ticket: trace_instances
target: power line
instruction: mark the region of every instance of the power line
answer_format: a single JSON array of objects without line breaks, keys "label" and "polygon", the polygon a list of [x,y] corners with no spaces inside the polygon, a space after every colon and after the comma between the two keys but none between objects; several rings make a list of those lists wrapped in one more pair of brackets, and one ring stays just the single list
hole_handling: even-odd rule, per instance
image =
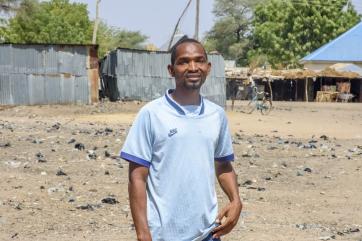
[{"label": "power line", "polygon": [[172,36],[169,43],[168,50],[172,49],[171,48],[172,43],[177,30],[181,20],[182,19],[184,15],[187,11],[192,1],[193,0],[189,0],[189,1],[186,6],[178,20],[173,32]]}]

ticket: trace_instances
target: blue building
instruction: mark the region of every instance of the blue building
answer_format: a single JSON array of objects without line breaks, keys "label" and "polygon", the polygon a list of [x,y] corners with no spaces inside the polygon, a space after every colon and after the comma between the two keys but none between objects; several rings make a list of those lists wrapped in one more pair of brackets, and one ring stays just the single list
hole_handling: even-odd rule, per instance
[{"label": "blue building", "polygon": [[362,102],[362,36],[362,21],[341,35],[313,52],[302,59],[301,62],[305,68],[313,71],[320,72],[330,69],[346,73],[350,72],[358,75],[352,78],[342,76],[319,78],[319,83],[314,83],[314,92],[322,89],[323,85],[328,86],[338,85],[342,86],[342,83],[347,83],[346,86],[350,89],[350,93],[355,96],[354,101]]},{"label": "blue building", "polygon": [[362,47],[361,49],[362,41],[362,21],[352,28],[335,39],[316,50],[302,59],[300,63],[303,63],[305,68],[316,71],[320,71],[334,64],[339,63],[351,63],[358,66],[362,69]]}]

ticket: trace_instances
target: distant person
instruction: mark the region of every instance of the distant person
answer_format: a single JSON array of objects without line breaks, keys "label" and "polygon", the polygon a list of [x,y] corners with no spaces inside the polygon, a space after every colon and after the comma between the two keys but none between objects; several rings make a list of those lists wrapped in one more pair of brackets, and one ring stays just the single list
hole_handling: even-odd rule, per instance
[{"label": "distant person", "polygon": [[255,83],[251,74],[249,72],[247,75],[248,80],[248,84],[247,91],[248,89],[247,98],[248,100],[252,100],[256,94],[255,87]]},{"label": "distant person", "polygon": [[[211,65],[203,46],[194,39],[184,38],[174,45],[171,55],[171,63],[168,67],[169,74],[175,78],[176,88],[167,90],[166,95],[145,105],[138,114],[129,132],[121,152],[121,157],[129,162],[129,193],[130,205],[138,241],[215,241],[232,230],[238,221],[242,207],[236,179],[236,175],[231,164],[234,158],[231,138],[226,117],[223,109],[217,105],[203,98],[200,94],[200,89],[211,69]],[[231,202],[218,213],[217,197],[215,191],[215,174],[222,188]]]},{"label": "distant person", "polygon": [[228,83],[229,89],[230,93],[229,91],[231,97],[232,103],[231,109],[234,110],[234,103],[237,97],[239,91],[239,87],[237,82],[236,79],[230,79]]}]

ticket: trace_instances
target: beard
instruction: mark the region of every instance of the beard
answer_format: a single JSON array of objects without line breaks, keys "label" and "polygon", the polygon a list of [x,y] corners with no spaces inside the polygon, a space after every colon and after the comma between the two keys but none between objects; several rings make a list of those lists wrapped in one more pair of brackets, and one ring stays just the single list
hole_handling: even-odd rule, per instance
[{"label": "beard", "polygon": [[205,80],[200,79],[202,80],[195,82],[190,82],[184,81],[184,83],[183,84],[186,89],[191,90],[200,90],[201,87],[205,81]]}]

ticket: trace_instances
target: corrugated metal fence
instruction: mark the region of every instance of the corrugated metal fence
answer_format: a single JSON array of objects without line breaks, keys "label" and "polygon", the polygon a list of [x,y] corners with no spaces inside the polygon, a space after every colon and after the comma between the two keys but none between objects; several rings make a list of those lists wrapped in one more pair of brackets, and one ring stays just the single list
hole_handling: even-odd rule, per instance
[{"label": "corrugated metal fence", "polygon": [[22,105],[45,104],[85,103],[90,103],[90,82],[88,77],[89,55],[89,48],[95,46],[69,45],[28,45],[0,44],[0,105]]},{"label": "corrugated metal fence", "polygon": [[[170,76],[167,70],[167,66],[170,62],[170,54],[166,52],[154,52],[125,49],[117,49],[109,54],[102,62],[101,67],[101,73],[104,84],[104,88],[106,95],[112,99],[124,99],[148,101],[155,99],[163,95],[168,88],[174,88],[174,80]],[[212,65],[212,70],[201,91],[205,97],[221,106],[225,106],[226,100],[224,64],[224,58],[220,55],[209,55],[209,60]],[[117,94],[113,91],[117,87]]]}]

